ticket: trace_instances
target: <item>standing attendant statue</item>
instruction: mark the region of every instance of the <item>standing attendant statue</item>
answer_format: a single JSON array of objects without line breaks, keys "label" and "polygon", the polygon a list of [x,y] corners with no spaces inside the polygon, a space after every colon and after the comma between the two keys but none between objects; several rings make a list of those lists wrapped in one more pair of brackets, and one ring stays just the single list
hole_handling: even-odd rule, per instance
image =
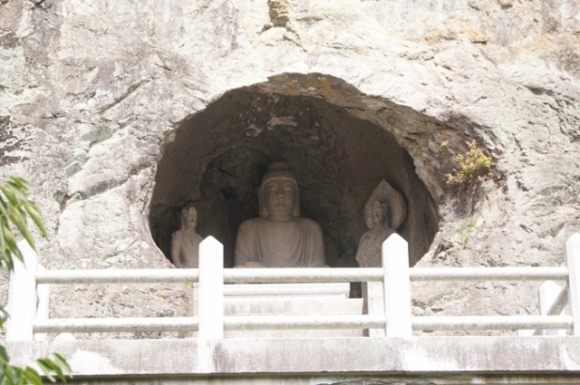
[{"label": "standing attendant statue", "polygon": [[382,244],[405,221],[407,213],[405,201],[401,194],[394,189],[383,179],[373,192],[367,201],[364,208],[364,215],[366,224],[369,229],[361,238],[356,255],[356,259],[360,267],[382,267]]},{"label": "standing attendant statue", "polygon": [[321,267],[325,266],[324,244],[321,229],[317,222],[310,219],[300,217],[300,196],[297,180],[289,170],[287,164],[279,162],[271,164],[268,171],[263,178],[259,193],[260,217],[247,220],[241,224],[237,235],[235,251],[235,267]]},{"label": "standing attendant statue", "polygon": [[203,239],[200,235],[196,233],[197,217],[197,210],[191,204],[182,209],[181,216],[181,229],[173,233],[172,237],[171,252],[172,261],[177,268],[198,268],[199,262],[199,246]]}]

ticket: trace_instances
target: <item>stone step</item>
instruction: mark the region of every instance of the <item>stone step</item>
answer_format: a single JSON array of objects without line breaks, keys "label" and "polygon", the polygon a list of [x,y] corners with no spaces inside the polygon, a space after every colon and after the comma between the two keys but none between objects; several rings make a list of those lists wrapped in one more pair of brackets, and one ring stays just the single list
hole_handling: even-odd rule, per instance
[{"label": "stone step", "polygon": [[224,286],[224,295],[226,298],[235,296],[238,297],[244,297],[249,296],[253,298],[265,297],[288,298],[310,297],[339,298],[348,298],[350,291],[350,283],[306,283],[304,284],[230,284]]},{"label": "stone step", "polygon": [[[363,300],[359,298],[349,299],[350,283],[324,283],[322,284],[230,284],[224,286],[224,315],[229,316],[271,316],[294,315],[361,315],[363,310]],[[309,338],[332,337],[363,337],[363,329],[329,330],[318,330],[265,330],[225,331],[224,336],[228,338]]]},{"label": "stone step", "polygon": [[246,298],[242,299],[238,298],[233,299],[226,297],[224,301],[224,311],[225,315],[236,315],[241,316],[260,315],[260,316],[271,315],[358,315],[362,314],[363,299],[343,299],[299,298],[295,299],[265,298]]}]

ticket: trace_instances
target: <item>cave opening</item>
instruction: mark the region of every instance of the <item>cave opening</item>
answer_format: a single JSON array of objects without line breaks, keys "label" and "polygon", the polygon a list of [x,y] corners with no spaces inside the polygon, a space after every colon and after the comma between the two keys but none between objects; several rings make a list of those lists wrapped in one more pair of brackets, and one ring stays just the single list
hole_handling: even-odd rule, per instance
[{"label": "cave opening", "polygon": [[414,265],[428,250],[438,227],[436,205],[428,189],[415,172],[413,160],[389,130],[366,120],[353,117],[345,108],[334,105],[321,98],[260,92],[250,89],[237,89],[225,94],[202,111],[180,123],[172,140],[163,147],[163,155],[158,165],[149,218],[153,239],[166,257],[170,259],[171,236],[180,226],[181,208],[192,203],[198,211],[197,232],[203,237],[211,235],[224,244],[224,267],[233,267],[236,232],[244,220],[259,216],[258,191],[263,176],[272,162],[285,161],[298,179],[301,197],[300,206],[301,216],[317,221],[322,228],[325,246],[326,264],[332,267],[357,267],[355,256],[360,238],[367,229],[363,215],[363,207],[376,186],[384,179],[404,197],[408,212],[407,219],[397,232],[409,242],[410,264]]}]

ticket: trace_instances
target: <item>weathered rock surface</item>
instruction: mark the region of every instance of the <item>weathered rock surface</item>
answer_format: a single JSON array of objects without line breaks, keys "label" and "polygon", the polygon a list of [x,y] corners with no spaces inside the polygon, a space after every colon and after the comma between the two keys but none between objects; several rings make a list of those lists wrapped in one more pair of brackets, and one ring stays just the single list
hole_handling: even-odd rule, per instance
[{"label": "weathered rock surface", "polygon": [[[438,211],[439,231],[419,266],[561,266],[565,240],[580,227],[580,4],[577,0],[419,1],[308,0],[131,1],[97,2],[86,0],[0,0],[0,175],[21,175],[33,184],[33,197],[42,207],[51,239],[39,245],[43,265],[49,268],[172,268],[151,237],[149,211],[159,159],[179,132],[178,123],[204,110],[228,91],[244,88],[255,93],[316,97],[387,130],[410,155],[417,174],[428,190]],[[191,313],[188,291],[181,286],[159,285],[152,287],[97,288],[92,286],[54,289],[52,316],[183,316]],[[476,283],[470,284],[412,286],[416,314],[535,314],[537,284]],[[446,184],[456,154],[463,153],[474,139],[495,161],[493,175],[485,182],[463,190]],[[467,234],[460,229],[471,220],[475,224]]]}]

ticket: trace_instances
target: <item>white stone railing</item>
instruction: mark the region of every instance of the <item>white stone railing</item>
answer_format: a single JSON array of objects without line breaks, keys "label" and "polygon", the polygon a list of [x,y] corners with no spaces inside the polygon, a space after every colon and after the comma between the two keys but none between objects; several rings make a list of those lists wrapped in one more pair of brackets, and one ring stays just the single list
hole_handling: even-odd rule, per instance
[{"label": "white stone railing", "polygon": [[[446,268],[409,268],[407,241],[395,234],[383,243],[383,268],[227,269],[223,269],[223,246],[212,237],[205,238],[200,247],[200,269],[164,270],[47,270],[37,269],[36,254],[30,249],[22,246],[26,267],[18,262],[11,278],[9,308],[11,316],[7,328],[7,341],[30,341],[42,338],[43,333],[80,332],[188,331],[197,331],[200,339],[223,339],[224,330],[281,329],[384,329],[386,337],[410,337],[413,330],[439,330],[532,329],[537,334],[546,329],[566,329],[580,336],[580,234],[574,234],[566,244],[567,267]],[[149,318],[134,318],[48,319],[48,285],[61,284],[169,283],[167,282],[199,282],[199,317]],[[384,314],[311,316],[224,316],[224,283],[284,283],[383,282]],[[552,293],[550,303],[542,306],[542,316],[511,316],[411,317],[410,281],[462,281],[466,280],[526,281],[565,280],[568,284],[557,294]],[[559,315],[567,301],[570,305],[570,316]]]}]

